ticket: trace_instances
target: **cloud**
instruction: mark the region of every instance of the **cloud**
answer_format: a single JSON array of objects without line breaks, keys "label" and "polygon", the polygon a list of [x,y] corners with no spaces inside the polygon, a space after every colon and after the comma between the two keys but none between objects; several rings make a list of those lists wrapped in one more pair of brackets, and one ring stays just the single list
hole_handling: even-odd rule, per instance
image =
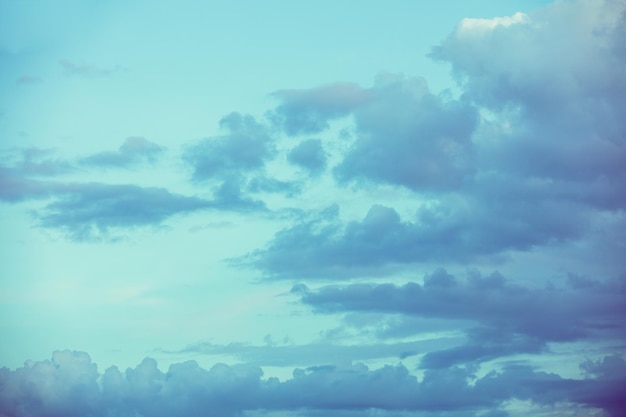
[{"label": "cloud", "polygon": [[[420,78],[407,78],[401,75],[380,74],[372,88],[363,88],[355,84],[341,83],[304,90],[289,90],[274,94],[283,101],[273,114],[285,132],[289,135],[318,133],[326,129],[330,120],[350,115],[354,118],[356,141],[335,170],[336,178],[343,183],[355,180],[363,180],[401,185],[414,190],[457,188],[473,171],[473,149],[470,138],[478,122],[476,109],[465,101],[446,100],[429,92],[426,82]],[[321,165],[321,151],[316,143],[309,140],[296,147],[289,156],[291,162],[309,167]]]},{"label": "cloud", "polygon": [[243,195],[237,180],[225,181],[215,189],[211,199],[179,195],[159,187],[144,187],[128,184],[85,183],[41,180],[29,178],[21,169],[0,167],[0,200],[11,203],[30,200],[40,200],[48,198],[53,200],[33,212],[40,226],[61,230],[74,240],[89,240],[113,237],[113,232],[137,227],[158,226],[175,215],[186,214],[203,210],[220,210],[246,213],[253,211],[267,212],[267,209],[262,201],[254,200]]},{"label": "cloud", "polygon": [[[530,14],[490,19],[465,19],[432,53],[433,58],[449,63],[459,83],[460,93],[457,99],[431,94],[424,80],[382,73],[370,89],[351,85],[350,91],[362,90],[363,101],[342,108],[341,115],[351,115],[354,121],[354,142],[333,171],[339,184],[390,184],[404,187],[415,193],[414,215],[402,218],[393,208],[374,204],[362,220],[342,223],[338,215],[305,219],[277,233],[267,246],[248,257],[248,262],[273,277],[334,278],[379,274],[395,267],[426,262],[464,264],[499,259],[517,252],[586,245],[601,247],[611,246],[613,231],[626,232],[623,221],[626,199],[626,77],[621,69],[626,66],[626,44],[623,40],[626,14],[624,2],[608,1],[561,1]],[[298,92],[303,97],[314,96],[321,88]],[[290,115],[307,112],[306,107],[292,109]],[[316,110],[326,104],[315,101]]]},{"label": "cloud", "polygon": [[408,342],[343,345],[324,343],[315,343],[304,345],[275,345],[257,346],[239,343],[232,343],[225,345],[219,345],[206,342],[201,342],[190,345],[181,350],[165,353],[197,353],[205,355],[227,355],[235,357],[242,362],[259,366],[313,366],[338,365],[358,361],[380,358],[393,358],[402,359],[420,354],[433,349],[441,349],[459,341],[457,337],[441,337],[443,338]]},{"label": "cloud", "polygon": [[226,210],[241,211],[241,212],[262,211],[266,211],[266,206],[261,200],[255,200],[244,195],[241,186],[241,182],[239,178],[228,178],[218,186],[214,193],[214,200],[212,204],[214,207]]},{"label": "cloud", "polygon": [[87,165],[105,167],[127,167],[142,162],[154,162],[158,156],[165,150],[160,146],[142,137],[128,137],[120,147],[118,151],[101,152],[81,159],[80,162]]},{"label": "cloud", "polygon": [[313,174],[319,173],[326,168],[327,158],[320,139],[308,139],[301,142],[290,151],[287,155],[287,160],[291,163],[305,169],[306,170]]},{"label": "cloud", "polygon": [[539,353],[547,349],[547,342],[568,342],[582,340],[604,340],[619,339],[625,330],[623,322],[626,317],[626,286],[620,281],[604,283],[589,280],[583,287],[575,278],[567,287],[530,288],[511,283],[498,273],[484,277],[476,273],[471,274],[462,282],[442,269],[431,274],[426,276],[423,285],[412,282],[399,286],[388,284],[353,284],[345,286],[327,286],[315,291],[297,288],[303,302],[322,312],[344,312],[349,311],[400,314],[413,317],[460,320],[468,320],[476,324],[467,330],[468,343],[453,348],[429,353],[422,359],[422,366],[428,368],[441,368],[460,363],[488,360],[517,353]]},{"label": "cloud", "polygon": [[75,168],[72,162],[66,160],[59,157],[54,157],[55,149],[45,149],[33,147],[29,148],[4,150],[1,160],[5,170],[13,171],[13,175],[20,175],[40,177],[45,177],[56,176],[73,171]]},{"label": "cloud", "polygon": [[261,175],[259,175],[250,179],[246,187],[246,191],[252,193],[279,193],[287,195],[288,197],[292,197],[298,194],[302,191],[301,184],[295,181],[285,181]]},{"label": "cloud", "polygon": [[246,213],[252,211],[267,211],[264,202],[243,197],[237,183],[226,182],[216,189],[212,199],[206,199],[171,193],[166,189],[154,187],[142,187],[134,185],[115,185],[96,183],[69,183],[55,187],[55,201],[49,203],[36,213],[40,225],[44,227],[58,229],[67,233],[74,240],[88,240],[111,237],[113,232],[137,227],[158,226],[173,216],[205,210],[220,210]]},{"label": "cloud", "polygon": [[601,185],[614,191],[624,187],[626,156],[626,77],[620,69],[626,65],[623,36],[626,7],[623,2],[607,0],[582,1],[558,2],[524,17],[518,13],[512,17],[489,20],[466,20],[431,53],[434,58],[450,64],[466,98],[479,106],[490,110],[495,117],[494,124],[504,127],[483,136],[479,150],[482,169],[504,171],[520,177],[550,178],[555,181],[571,182],[580,188]]},{"label": "cloud", "polygon": [[265,126],[257,122],[252,116],[232,113],[220,120],[220,126],[229,132],[225,135],[205,139],[189,147],[184,155],[184,160],[193,168],[193,180],[200,181],[215,179],[223,179],[229,177],[242,175],[243,173],[261,170],[269,159],[274,156],[275,152],[273,140]]},{"label": "cloud", "polygon": [[94,183],[84,184],[64,184],[56,187],[57,199],[44,207],[38,214],[40,225],[44,227],[57,228],[67,232],[74,239],[80,240],[109,235],[110,229],[143,226],[158,225],[171,216],[212,207],[214,203],[201,199],[173,194],[163,188],[149,187],[141,187],[133,185],[114,185]]},{"label": "cloud", "polygon": [[312,134],[321,132],[329,127],[329,121],[348,115],[356,108],[369,100],[369,93],[354,83],[335,83],[310,89],[298,89],[282,90],[275,92],[273,96],[281,100],[281,104],[269,115],[270,119],[284,130],[290,136],[302,134]]},{"label": "cloud", "polygon": [[354,114],[357,140],[334,171],[339,181],[364,180],[400,185],[416,191],[450,189],[460,187],[468,176],[474,172],[473,159],[474,152],[471,136],[478,123],[477,110],[467,102],[446,100],[429,92],[426,82],[419,78],[406,78],[400,75],[380,74],[372,90],[368,90],[371,97],[367,104],[356,110]]},{"label": "cloud", "polygon": [[33,198],[41,198],[49,195],[54,187],[51,183],[27,178],[22,175],[18,170],[0,166],[0,200],[13,203]]},{"label": "cloud", "polygon": [[125,71],[124,67],[118,65],[112,68],[107,68],[99,67],[90,63],[78,64],[66,59],[63,59],[58,62],[64,69],[66,74],[74,76],[99,77],[113,75],[113,74]]},{"label": "cloud", "polygon": [[[498,409],[511,399],[528,400],[538,404],[565,403],[573,409],[579,405],[603,410],[616,417],[622,415],[620,406],[626,375],[626,362],[620,357],[605,357],[596,362],[588,362],[583,366],[597,375],[583,379],[565,379],[556,374],[540,372],[524,366],[509,366],[481,377],[476,376],[477,367],[428,370],[420,381],[402,366],[385,366],[372,370],[361,364],[338,367],[314,367],[294,370],[292,378],[282,381],[275,378],[262,379],[262,369],[253,366],[216,364],[207,371],[193,361],[171,365],[166,373],[160,372],[154,359],[146,358],[137,367],[121,372],[115,367],[108,368],[101,376],[86,353],[65,351],[54,353],[51,361],[29,362],[23,367],[12,371],[5,368],[0,369],[0,413],[17,417],[62,416],[132,416],[157,417],[174,415],[201,416],[210,410],[212,415],[223,417],[247,415],[247,411],[293,411],[353,412],[360,416],[368,416],[372,410],[378,410],[377,415],[394,416],[393,412],[404,410],[432,412],[432,416],[449,416],[448,412],[476,412]],[[610,365],[611,373],[602,371]]]},{"label": "cloud", "polygon": [[512,16],[498,17],[490,19],[476,18],[464,18],[458,26],[457,33],[463,36],[479,36],[487,34],[501,27],[507,27],[518,24],[528,24],[530,20],[526,14],[518,12]]},{"label": "cloud", "polygon": [[27,75],[23,75],[16,80],[16,84],[23,85],[28,85],[41,83],[43,81],[40,77]]},{"label": "cloud", "polygon": [[[411,219],[405,222],[393,208],[373,204],[362,220],[343,224],[340,219],[338,206],[333,206],[307,218],[302,218],[297,224],[277,232],[267,246],[240,259],[241,264],[259,268],[272,278],[333,278],[367,276],[388,272],[390,268],[424,262],[445,262],[466,264],[478,259],[513,251],[524,251],[540,245],[576,239],[582,236],[588,227],[588,210],[578,204],[544,194],[544,190],[527,189],[532,185],[521,184],[518,191],[511,185],[501,190],[494,188],[476,189],[474,196],[449,196],[436,203],[422,205]],[[533,199],[532,194],[541,194]]]}]

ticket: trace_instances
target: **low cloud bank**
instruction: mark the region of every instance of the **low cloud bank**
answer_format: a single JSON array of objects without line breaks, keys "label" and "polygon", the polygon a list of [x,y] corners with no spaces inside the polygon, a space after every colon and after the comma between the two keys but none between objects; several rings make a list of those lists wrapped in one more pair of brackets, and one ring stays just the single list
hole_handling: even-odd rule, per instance
[{"label": "low cloud bank", "polygon": [[[611,416],[623,416],[622,403],[626,390],[626,360],[617,356],[608,356],[596,361],[588,361],[581,364],[585,379],[567,379],[555,374],[537,371],[527,366],[512,365],[477,378],[478,367],[453,367],[441,370],[429,370],[419,379],[403,366],[386,366],[373,370],[360,363],[343,367],[325,366],[294,370],[292,378],[284,381],[273,378],[264,379],[262,370],[255,366],[218,364],[207,370],[192,361],[171,365],[167,372],[160,371],[154,359],[146,358],[136,367],[122,372],[116,367],[110,367],[101,375],[86,352],[56,351],[50,360],[26,363],[24,367],[13,370],[0,368],[0,415],[13,417],[66,416],[141,416],[150,417],[173,416],[234,416],[257,412],[290,411],[300,415],[323,410],[342,413],[351,410],[353,415],[369,415],[377,409],[376,415],[391,415],[402,410],[425,412],[433,416],[463,411],[470,415],[499,408],[513,398],[543,405],[569,403],[574,408],[602,409]],[[506,415],[504,409],[499,415]]]}]

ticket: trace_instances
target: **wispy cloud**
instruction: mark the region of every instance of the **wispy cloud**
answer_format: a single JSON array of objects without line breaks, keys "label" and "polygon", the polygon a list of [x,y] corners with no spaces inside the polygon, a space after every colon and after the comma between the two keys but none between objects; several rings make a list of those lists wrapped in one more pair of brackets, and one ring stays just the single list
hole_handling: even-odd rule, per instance
[{"label": "wispy cloud", "polygon": [[43,79],[39,77],[35,76],[27,75],[23,75],[16,80],[16,84],[23,85],[37,84],[43,82]]},{"label": "wispy cloud", "polygon": [[261,366],[318,366],[335,365],[380,358],[393,358],[399,360],[422,354],[428,351],[442,349],[459,342],[460,337],[442,337],[418,341],[405,342],[344,345],[321,342],[302,345],[272,345],[258,346],[240,343],[232,343],[225,345],[214,344],[207,342],[201,342],[190,345],[181,350],[165,353],[186,353],[207,355],[211,356],[224,355],[232,356],[245,363]]},{"label": "wispy cloud", "polygon": [[78,64],[67,59],[63,59],[59,61],[59,63],[65,71],[66,74],[73,76],[96,77],[108,76],[125,71],[125,68],[119,65],[110,68],[102,67],[89,63]]},{"label": "wispy cloud", "polygon": [[117,151],[110,151],[97,153],[83,158],[79,161],[83,164],[102,167],[129,167],[137,164],[141,162],[148,162],[153,163],[156,159],[164,150],[164,148],[155,143],[144,138],[135,136],[126,138],[124,142]]}]

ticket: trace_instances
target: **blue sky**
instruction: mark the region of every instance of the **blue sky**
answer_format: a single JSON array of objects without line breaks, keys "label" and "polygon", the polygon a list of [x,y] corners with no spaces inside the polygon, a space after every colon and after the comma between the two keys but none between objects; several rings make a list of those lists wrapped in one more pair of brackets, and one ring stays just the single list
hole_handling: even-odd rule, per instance
[{"label": "blue sky", "polygon": [[626,378],[626,271],[624,261],[626,166],[626,2],[617,0],[392,2],[294,2],[0,1],[0,333],[0,416],[126,416],[207,415],[259,417],[303,416],[386,417],[621,416]]}]

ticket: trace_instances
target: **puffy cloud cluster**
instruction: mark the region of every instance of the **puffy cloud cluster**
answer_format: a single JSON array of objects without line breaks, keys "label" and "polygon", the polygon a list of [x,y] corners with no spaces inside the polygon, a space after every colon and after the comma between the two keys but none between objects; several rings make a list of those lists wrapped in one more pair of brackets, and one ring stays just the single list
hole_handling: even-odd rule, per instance
[{"label": "puffy cloud cluster", "polygon": [[251,200],[246,195],[250,193],[281,193],[289,195],[297,194],[300,190],[299,184],[294,181],[284,181],[265,175],[265,167],[268,162],[274,159],[276,155],[275,138],[270,133],[269,127],[249,115],[244,115],[234,112],[223,118],[220,122],[220,127],[227,131],[225,135],[207,138],[188,146],[183,156],[184,161],[193,169],[192,180],[198,183],[213,182],[221,183],[220,189],[225,187],[236,192],[240,200]]},{"label": "puffy cloud cluster", "polygon": [[[590,246],[611,246],[612,263],[619,262],[618,249],[611,237],[614,231],[626,232],[624,219],[626,179],[626,49],[624,45],[626,5],[618,0],[558,2],[531,14],[491,19],[467,19],[431,53],[434,58],[449,63],[459,82],[461,93],[457,99],[431,93],[423,80],[382,74],[372,88],[332,86],[297,92],[297,107],[292,96],[283,95],[284,104],[277,109],[286,126],[296,126],[314,116],[320,129],[335,117],[352,116],[355,140],[333,171],[339,183],[354,182],[359,185],[378,183],[398,185],[415,192],[415,216],[402,221],[394,209],[373,205],[363,220],[345,224],[325,210],[314,220],[306,219],[278,233],[265,249],[252,254],[254,264],[271,276],[320,277],[354,276],[399,264],[453,262],[469,263],[517,251],[527,251],[552,245],[595,241]],[[340,97],[341,112],[316,97],[320,91]],[[359,91],[359,100],[349,100]]]},{"label": "puffy cloud cluster", "polygon": [[565,379],[555,374],[536,371],[526,366],[512,366],[477,377],[475,367],[455,367],[443,370],[428,370],[420,380],[402,366],[387,366],[372,370],[361,364],[343,367],[325,366],[294,370],[292,378],[284,381],[273,378],[264,379],[260,368],[240,365],[230,366],[219,363],[206,371],[193,361],[172,365],[166,373],[159,370],[156,361],[147,357],[136,367],[122,372],[116,367],[109,368],[101,375],[86,353],[64,351],[54,353],[51,361],[30,362],[17,370],[0,369],[0,414],[13,417],[74,416],[129,416],[156,417],[176,415],[229,417],[261,411],[267,412],[287,410],[297,415],[309,415],[307,411],[342,412],[352,411],[356,416],[368,416],[373,411],[382,416],[401,410],[428,412],[432,416],[446,416],[450,412],[463,412],[467,415],[477,415],[482,411],[499,409],[508,400],[519,399],[547,405],[563,402],[603,410],[616,417],[623,415],[621,406],[626,380],[626,362],[618,356],[606,357],[596,362],[588,361],[581,366],[590,376],[584,380]]},{"label": "puffy cloud cluster", "polygon": [[[287,134],[318,133],[328,128],[331,120],[350,115],[354,118],[357,139],[340,164],[335,169],[336,178],[341,182],[356,180],[368,180],[402,185],[415,190],[445,189],[458,187],[472,171],[473,150],[470,138],[477,124],[477,110],[467,102],[447,100],[430,92],[425,81],[420,78],[407,78],[398,75],[380,74],[372,88],[365,88],[352,84],[334,84],[311,89],[282,91],[274,94],[283,101],[274,112],[274,118],[281,121],[281,125]],[[306,142],[308,147],[314,146],[311,142]]]},{"label": "puffy cloud cluster", "polygon": [[555,182],[555,192],[574,187],[581,189],[581,194],[595,192],[594,198],[586,198],[586,203],[606,209],[624,208],[624,200],[607,202],[608,196],[599,193],[615,192],[624,186],[626,154],[626,74],[622,69],[626,64],[626,52],[623,46],[626,6],[623,2],[609,0],[560,2],[522,18],[514,19],[507,24],[498,24],[489,28],[464,22],[431,54],[435,58],[450,63],[466,98],[499,116],[495,121],[506,127],[484,134],[486,143],[480,143],[479,150],[483,170],[496,171],[505,177],[550,179]]},{"label": "puffy cloud cluster", "polygon": [[72,161],[54,157],[54,150],[33,148],[5,151],[0,165],[0,201],[15,203],[34,200],[46,201],[45,205],[33,211],[39,226],[60,230],[72,239],[83,240],[116,238],[115,231],[144,226],[158,226],[172,216],[204,210],[214,210],[238,212],[267,212],[264,202],[250,197],[249,192],[276,192],[296,194],[299,190],[296,184],[259,175],[247,183],[240,173],[262,167],[264,161],[272,155],[272,144],[262,125],[255,122],[253,118],[233,113],[222,120],[221,125],[233,132],[230,136],[202,142],[189,149],[184,159],[195,167],[195,178],[200,179],[214,174],[221,180],[213,189],[212,198],[180,195],[161,187],[148,187],[131,184],[116,184],[56,179],[64,174],[72,174],[88,168],[97,170],[115,168],[135,169],[142,164],[154,164],[165,149],[161,146],[142,137],[128,137],[117,150],[96,153]]}]

